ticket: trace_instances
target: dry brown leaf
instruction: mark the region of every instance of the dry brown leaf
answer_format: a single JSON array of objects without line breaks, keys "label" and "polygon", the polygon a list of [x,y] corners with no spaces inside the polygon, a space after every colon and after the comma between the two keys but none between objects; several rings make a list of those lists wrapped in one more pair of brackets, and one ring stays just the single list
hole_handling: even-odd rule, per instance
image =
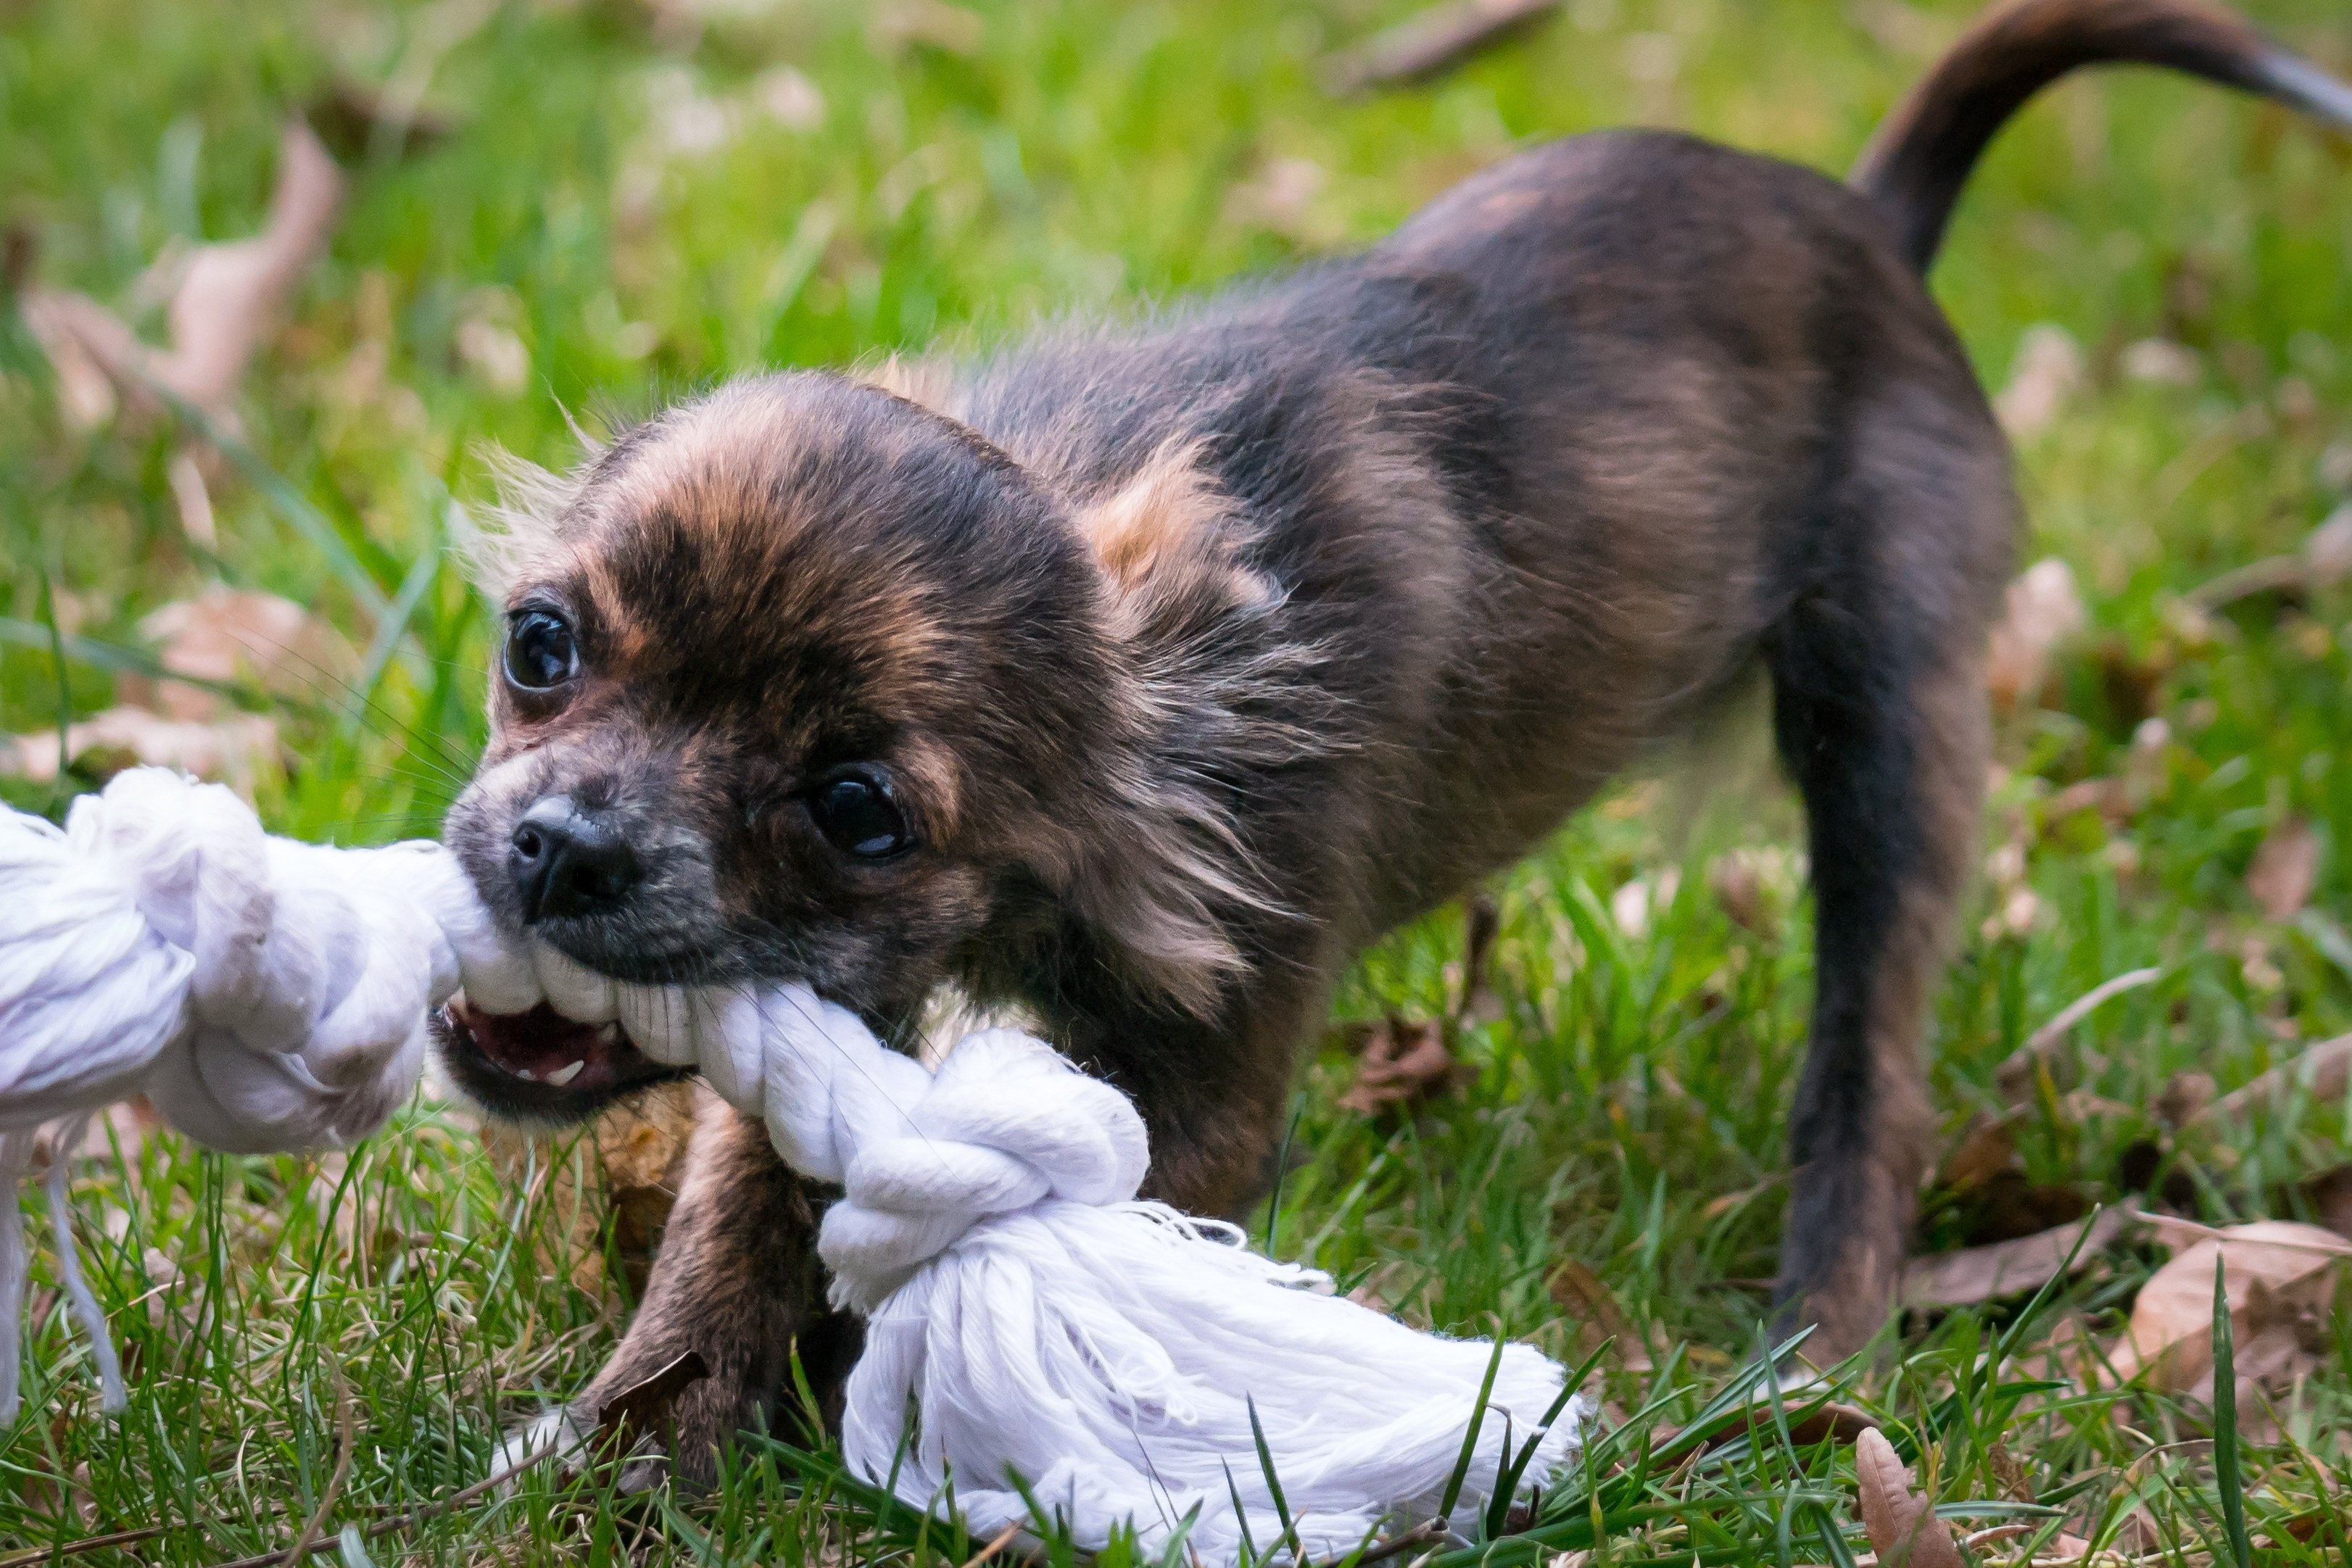
[{"label": "dry brown leaf", "polygon": [[204,246],[193,253],[168,311],[172,349],[152,363],[155,379],[194,404],[216,412],[225,410],[266,332],[274,326],[296,284],[323,252],[342,196],[342,177],[322,143],[306,124],[289,121],[280,138],[280,162],[263,232],[245,240]]},{"label": "dry brown leaf", "polygon": [[2082,1224],[2071,1223],[2029,1236],[1960,1251],[1915,1258],[1907,1263],[1897,1284],[1898,1304],[1916,1308],[1945,1308],[1976,1304],[2034,1290],[2058,1276],[2072,1253],[2076,1270],[2095,1262],[2102,1249],[2128,1228],[2130,1218],[2122,1210],[2108,1207],[2090,1222],[2087,1236]]},{"label": "dry brown leaf", "polygon": [[1351,94],[1370,88],[1408,84],[1433,77],[1512,37],[1559,9],[1562,0],[1454,0],[1414,14],[1360,44],[1330,56],[1324,67],[1327,88],[1335,94]]},{"label": "dry brown leaf", "polygon": [[[358,654],[334,627],[298,604],[277,595],[213,583],[191,598],[161,606],[140,622],[141,635],[155,649],[159,664],[173,674],[215,683],[248,682],[278,695],[317,695],[322,688],[334,689],[357,670]],[[126,675],[118,684],[124,699],[174,719],[210,719],[223,712],[223,699],[215,692],[182,682]]]},{"label": "dry brown leaf", "polygon": [[[276,766],[281,755],[277,723],[268,716],[236,711],[208,721],[165,718],[142,707],[119,705],[68,726],[62,753],[69,766],[93,782],[100,782],[126,768],[144,764],[173,768],[205,779],[226,782],[249,800],[263,769]],[[36,782],[51,782],[57,778],[61,752],[55,729],[0,738],[0,768]]]},{"label": "dry brown leaf", "polygon": [[141,341],[117,316],[87,297],[62,291],[29,290],[22,306],[27,324],[52,361],[67,391],[69,416],[95,424],[112,413],[110,405],[101,414],[87,375],[96,366],[131,402],[152,405],[152,383],[222,419],[229,416],[229,404],[255,352],[281,313],[295,286],[322,253],[341,203],[343,178],[315,134],[299,120],[285,127],[268,219],[261,233],[246,239],[195,247],[184,259],[166,310],[171,347],[158,351]]},{"label": "dry brown leaf", "polygon": [[2277,924],[2292,919],[2308,901],[2315,885],[2320,842],[2309,821],[2291,816],[2267,834],[2252,858],[2244,880],[2249,893],[2268,920]]},{"label": "dry brown leaf", "polygon": [[2250,1351],[2256,1337],[2308,1309],[2324,1312],[2332,1300],[2339,1263],[2352,1257],[2352,1243],[2323,1228],[2290,1221],[2266,1220],[2216,1229],[2166,1216],[2144,1216],[2161,1241],[2177,1248],[2175,1255],[2141,1288],[2125,1334],[2107,1357],[2118,1378],[2143,1376],[2157,1386],[2179,1393],[2210,1378],[2214,1274],[2218,1257],[2224,1271],[2224,1291],[2238,1341]]},{"label": "dry brown leaf", "polygon": [[2036,563],[2009,586],[2005,595],[2003,618],[1991,632],[1987,674],[1988,685],[1996,706],[2011,710],[2036,702],[2048,682],[2054,650],[2088,622],[2070,566],[2054,557]]},{"label": "dry brown leaf", "polygon": [[874,38],[880,47],[896,52],[912,46],[923,46],[962,56],[977,55],[985,39],[985,21],[977,12],[940,0],[899,0],[877,9],[870,21]]},{"label": "dry brown leaf", "polygon": [[661,1084],[606,1111],[591,1124],[586,1148],[591,1185],[583,1190],[575,1161],[555,1158],[559,1142],[495,1122],[484,1124],[481,1138],[497,1169],[517,1184],[531,1164],[546,1172],[546,1197],[569,1256],[554,1260],[582,1290],[594,1291],[603,1284],[605,1259],[604,1241],[608,1218],[622,1275],[640,1296],[649,1273],[652,1256],[678,1190],[702,1089],[693,1081]]},{"label": "dry brown leaf", "polygon": [[1861,1433],[1854,1445],[1857,1484],[1865,1531],[1876,1553],[1880,1568],[1967,1568],[1948,1526],[1933,1513],[1931,1500],[1913,1489],[1912,1476],[1881,1432],[1873,1427]]},{"label": "dry brown leaf", "polygon": [[1226,220],[1244,226],[1262,228],[1306,247],[1336,243],[1342,232],[1330,214],[1318,204],[1328,179],[1322,166],[1307,158],[1286,157],[1269,160],[1251,177],[1234,184],[1227,193],[1224,212]]},{"label": "dry brown leaf", "polygon": [[1654,1365],[1644,1339],[1627,1316],[1606,1284],[1586,1265],[1572,1258],[1563,1262],[1549,1279],[1548,1288],[1554,1303],[1579,1322],[1579,1337],[1589,1348],[1613,1338],[1614,1353],[1626,1371],[1649,1371]]},{"label": "dry brown leaf", "polygon": [[2014,439],[2037,434],[2053,420],[2068,396],[2083,383],[2084,365],[2081,348],[2065,329],[2050,322],[2030,327],[2022,336],[2010,382],[1994,400],[1995,412],[2004,430]]},{"label": "dry brown leaf", "polygon": [[1392,1016],[1368,1031],[1353,1085],[1336,1101],[1339,1108],[1369,1116],[1388,1106],[1407,1107],[1453,1088],[1463,1071],[1447,1046],[1444,1024],[1436,1020],[1411,1020]]},{"label": "dry brown leaf", "polygon": [[58,384],[62,412],[68,428],[82,431],[99,429],[112,420],[118,409],[114,376],[86,343],[89,334],[115,334],[121,344],[135,350],[135,340],[110,314],[84,296],[54,290],[26,289],[21,298],[20,315],[27,329],[49,362]]},{"label": "dry brown leaf", "polygon": [[1958,1191],[1984,1186],[2000,1173],[2012,1168],[2017,1155],[2011,1117],[1979,1115],[1971,1124],[1969,1131],[1945,1163],[1939,1184]]},{"label": "dry brown leaf", "polygon": [[2315,1045],[2292,1060],[2269,1070],[2214,1102],[2200,1118],[2200,1123],[2228,1118],[2270,1103],[2294,1085],[2302,1085],[2314,1100],[2323,1102],[2340,1098],[2352,1084],[2352,1033]]}]

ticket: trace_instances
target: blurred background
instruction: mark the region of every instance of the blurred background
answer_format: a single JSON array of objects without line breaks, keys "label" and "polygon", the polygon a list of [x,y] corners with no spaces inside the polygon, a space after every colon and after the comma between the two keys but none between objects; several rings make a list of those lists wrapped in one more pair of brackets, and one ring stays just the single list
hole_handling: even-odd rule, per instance
[{"label": "blurred background", "polygon": [[[814,0],[0,0],[0,799],[51,814],[133,761],[165,761],[229,780],[280,831],[356,841],[432,831],[481,740],[482,668],[496,629],[451,549],[491,502],[488,446],[561,466],[595,433],[730,373],[984,344],[1048,316],[1110,315],[1370,242],[1449,183],[1536,141],[1625,121],[1681,128],[1835,172],[1977,9],[1973,0],[1572,0],[1450,11],[1460,49],[1409,0],[814,4]],[[1935,1027],[1948,1151],[1925,1213],[1929,1249],[2000,1245],[2127,1197],[2217,1226],[2272,1216],[2352,1226],[2344,1081],[2302,1066],[2352,1024],[2352,143],[2202,84],[2122,71],[2069,79],[2005,132],[1971,183],[1933,279],[2017,444],[2031,530],[1995,662],[2001,741],[1981,884]],[[1566,1353],[1617,1333],[1616,1376],[1701,1395],[1747,1347],[1773,1263],[1783,1124],[1811,986],[1798,821],[1763,768],[1730,821],[1700,826],[1657,781],[1629,783],[1472,911],[1441,911],[1369,957],[1300,1098],[1292,1170],[1263,1234],[1423,1323],[1513,1326]],[[339,1420],[358,1408],[376,1443],[348,1485],[383,1507],[478,1478],[500,1426],[592,1372],[625,1313],[631,1279],[659,1221],[675,1131],[652,1112],[576,1147],[515,1146],[488,1164],[464,1113],[428,1103],[351,1161],[222,1161],[119,1121],[128,1175],[92,1166],[79,1200],[133,1359],[203,1376],[141,1381],[119,1436],[95,1425],[75,1340],[37,1312],[26,1419],[0,1439],[2,1546],[162,1515],[205,1526],[152,1549],[176,1562],[280,1544],[324,1488]],[[2017,1480],[1964,1422],[1944,1462],[1952,1483],[2074,1498],[2068,1529],[2140,1516],[2150,1448],[2203,1433],[2193,1407],[2117,1406],[2039,1438]],[[831,1516],[777,1525],[769,1474],[730,1522],[647,1523],[613,1500],[535,1502],[525,1553],[686,1552],[707,1531],[750,1553],[817,1552]],[[2352,1323],[2326,1295],[2272,1372],[2273,1436],[2352,1430]],[[2118,1333],[2165,1250],[2111,1249],[2062,1304],[2080,1337]],[[2251,0],[2257,18],[2326,67],[2352,72],[2352,16],[2338,0]],[[1921,1388],[1967,1362],[1983,1292],[1914,1311]],[[2097,986],[2149,971],[2053,1036],[2035,1032]],[[472,1523],[424,1543],[460,1559],[508,1528]]]}]

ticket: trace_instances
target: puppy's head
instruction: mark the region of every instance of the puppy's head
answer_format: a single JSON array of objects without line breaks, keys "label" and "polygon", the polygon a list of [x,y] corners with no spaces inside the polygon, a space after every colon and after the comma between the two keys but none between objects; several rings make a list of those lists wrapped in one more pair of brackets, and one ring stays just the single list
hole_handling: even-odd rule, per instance
[{"label": "puppy's head", "polygon": [[[492,735],[479,774],[449,815],[444,834],[501,921],[600,974],[650,985],[800,980],[874,1017],[908,1013],[1021,888],[1100,923],[1183,1001],[1236,961],[1213,908],[1234,877],[1217,810],[1190,788],[1155,780],[1150,737],[1166,720],[1126,597],[1135,574],[1104,563],[1107,528],[1136,556],[1136,486],[1094,499],[1059,495],[966,427],[890,393],[836,377],[796,373],[740,382],[633,430],[566,481],[541,476],[496,553],[506,632],[490,677]],[[604,1030],[584,1071],[562,1068],[584,1041],[552,1019],[503,1029],[456,1009],[444,1052],[458,1080],[493,1108],[543,1118],[581,1114],[661,1071]],[[1135,481],[1171,491],[1163,473]]]}]

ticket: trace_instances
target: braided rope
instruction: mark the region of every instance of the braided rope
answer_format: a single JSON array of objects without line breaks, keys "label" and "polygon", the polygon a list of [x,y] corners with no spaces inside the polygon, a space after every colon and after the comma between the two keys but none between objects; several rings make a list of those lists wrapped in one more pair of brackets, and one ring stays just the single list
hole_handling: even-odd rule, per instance
[{"label": "braided rope", "polygon": [[[485,1011],[517,1012],[544,999],[582,1022],[617,1020],[647,1057],[699,1071],[723,1099],[766,1122],[780,1155],[802,1175],[843,1186],[819,1232],[835,1301],[867,1318],[866,1347],[849,1381],[842,1441],[852,1467],[925,1507],[947,1492],[979,1531],[1030,1518],[1022,1486],[1089,1547],[1130,1523],[1149,1546],[1181,1530],[1203,1559],[1226,1563],[1292,1530],[1292,1555],[1347,1552],[1389,1518],[1435,1511],[1475,1412],[1493,1347],[1418,1333],[1330,1292],[1328,1277],[1249,1253],[1235,1228],[1135,1199],[1150,1157],[1142,1122],[1124,1095],[1025,1034],[987,1030],[961,1040],[936,1074],[883,1046],[855,1015],[800,987],[643,988],[598,977],[549,948],[503,938],[453,859],[429,842],[343,851],[269,838],[234,794],[158,769],[135,769],[76,805],[63,831],[14,812],[0,820],[0,1185],[23,1173],[34,1128],[143,1091],[167,1122],[215,1147],[243,1152],[347,1144],[373,1131],[415,1088],[429,1012],[459,988]],[[1574,1454],[1581,1409],[1565,1399],[1561,1369],[1528,1346],[1504,1346],[1462,1495],[1478,1504],[1523,1444],[1536,1444],[1528,1486]],[[0,1417],[13,1415],[25,1259],[17,1206],[0,1206]],[[53,1230],[69,1297],[101,1347],[104,1325],[70,1251],[61,1145],[49,1182]],[[122,1401],[110,1347],[99,1356],[108,1409]],[[1278,1466],[1279,1504],[1258,1460],[1259,1432]]]}]

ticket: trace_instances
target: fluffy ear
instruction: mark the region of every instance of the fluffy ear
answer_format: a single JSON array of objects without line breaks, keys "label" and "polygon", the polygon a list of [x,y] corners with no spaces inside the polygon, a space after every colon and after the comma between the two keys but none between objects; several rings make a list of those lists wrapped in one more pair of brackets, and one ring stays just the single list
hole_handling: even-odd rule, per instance
[{"label": "fluffy ear", "polygon": [[1227,492],[1202,465],[1199,442],[1171,442],[1155,452],[1125,483],[1080,505],[1076,522],[1104,575],[1113,601],[1129,624],[1114,629],[1129,634],[1139,629],[1135,621],[1192,616],[1268,604],[1274,597],[1273,586],[1242,559],[1248,538]]},{"label": "fluffy ear", "polygon": [[1262,767],[1287,763],[1321,747],[1297,716],[1317,711],[1313,650],[1286,642],[1278,586],[1248,559],[1255,535],[1232,497],[1201,463],[1198,442],[1164,445],[1124,482],[1076,505],[1075,517],[1102,574],[1109,630],[1125,678],[1120,701],[1134,743],[1106,779],[1117,828],[1089,834],[1090,851],[1066,890],[1071,907],[1118,942],[1139,983],[1197,1014],[1212,1009],[1227,979],[1248,967],[1244,932],[1288,915],[1234,816],[1231,786]]},{"label": "fluffy ear", "polygon": [[498,500],[480,519],[458,507],[451,510],[453,542],[473,583],[488,599],[500,601],[533,561],[552,548],[562,517],[579,495],[587,467],[604,449],[573,425],[588,452],[587,460],[572,475],[561,476],[495,445],[487,445],[479,452],[496,484]]}]

